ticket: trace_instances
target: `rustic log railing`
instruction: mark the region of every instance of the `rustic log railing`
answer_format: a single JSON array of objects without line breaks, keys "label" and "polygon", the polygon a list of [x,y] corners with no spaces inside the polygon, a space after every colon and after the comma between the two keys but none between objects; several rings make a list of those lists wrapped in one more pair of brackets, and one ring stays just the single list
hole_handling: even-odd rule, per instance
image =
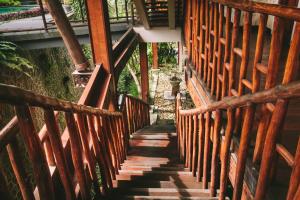
[{"label": "rustic log railing", "polygon": [[[272,165],[271,161],[275,151],[277,151],[292,169],[287,199],[293,199],[300,186],[299,176],[300,168],[300,139],[298,139],[298,145],[295,157],[280,144],[276,144],[278,131],[281,124],[280,112],[282,111],[282,106],[287,100],[300,97],[300,81],[283,85],[279,85],[274,88],[238,97],[227,97],[222,100],[213,103],[207,106],[189,110],[181,110],[180,95],[177,96],[176,107],[176,119],[178,138],[178,147],[181,159],[185,160],[185,165],[192,171],[194,176],[197,176],[197,180],[203,182],[203,186],[207,189],[210,180],[210,188],[212,197],[217,195],[218,183],[220,184],[219,199],[225,199],[227,188],[227,181],[229,177],[229,164],[231,151],[230,146],[233,139],[233,134],[234,124],[236,124],[238,119],[234,116],[234,112],[239,108],[246,112],[245,116],[242,120],[242,130],[237,158],[237,165],[234,178],[233,191],[233,200],[241,199],[243,183],[244,183],[245,167],[249,149],[250,135],[253,134],[253,118],[258,110],[254,109],[260,104],[264,104],[268,102],[276,102],[270,125],[268,127],[267,136],[267,140],[263,154],[261,168],[258,183],[256,187],[255,199],[260,200],[265,199],[266,192],[266,188],[270,183],[269,178],[270,173],[264,169],[269,169]],[[217,172],[220,171],[220,179]]]},{"label": "rustic log railing", "polygon": [[128,95],[124,95],[125,97],[125,105],[126,105],[124,109],[126,108],[127,123],[128,127],[129,134],[131,134],[145,126],[151,125],[150,124],[150,114],[149,112],[150,108],[149,104],[148,104],[142,100]]},{"label": "rustic log railing", "polygon": [[[269,89],[280,83],[285,84],[292,81],[299,66],[299,61],[298,57],[300,49],[300,9],[292,7],[254,2],[250,1],[244,2],[239,2],[231,0],[207,0],[193,1],[189,0],[186,6],[185,31],[185,37],[189,55],[194,66],[199,76],[204,82],[217,101],[227,96],[240,96],[247,93],[254,93],[263,89]],[[262,106],[261,111],[264,119],[259,125],[256,145],[253,159],[255,163],[260,163],[266,135],[266,128],[270,122],[271,116],[274,110],[274,103],[269,103]],[[274,17],[273,29],[271,31],[271,39],[269,53],[264,41],[267,33],[267,22],[270,17]],[[255,52],[252,59],[250,56],[250,40],[253,35],[256,40]],[[253,31],[252,19],[255,17],[259,18],[257,31]],[[235,112],[236,118],[241,119],[245,114],[238,108]],[[240,120],[234,126],[235,132],[239,132],[241,127]],[[294,31],[286,29],[286,24],[290,24],[294,25]],[[284,38],[291,38],[289,44],[284,44]],[[264,64],[263,55],[268,58],[267,64]],[[284,78],[280,79],[280,74],[283,70]],[[242,36],[239,35],[242,28]],[[243,26],[239,27],[242,22]],[[288,52],[287,56],[284,52]]]},{"label": "rustic log railing", "polygon": [[[286,84],[295,80],[299,65],[300,39],[300,8],[248,1],[242,2],[231,0],[206,0],[194,1],[190,0],[186,2],[185,31],[185,40],[190,60],[196,71],[213,98],[221,100],[228,96],[240,96],[250,93],[254,94],[259,91],[272,88],[280,84]],[[257,109],[262,117],[258,125],[254,151],[253,162],[259,165],[261,173],[257,184],[256,199],[262,199],[265,193],[268,178],[267,174],[271,171],[271,164],[274,160],[275,152],[285,158],[291,165],[290,157],[286,148],[279,144],[271,135],[276,135],[278,139],[281,133],[280,128],[286,115],[288,99],[264,103]],[[255,106],[251,105],[244,109],[238,107],[232,110],[229,117],[234,117],[235,123],[231,125],[234,133],[241,134],[241,138],[249,136],[249,131],[244,131],[242,122],[246,117],[252,122],[254,118]],[[248,148],[249,142],[242,140],[240,146],[241,156],[245,156]],[[272,29],[268,28],[268,19],[274,19]],[[258,28],[254,28],[253,19],[258,18]],[[265,39],[270,36],[270,45],[269,50]],[[211,120],[206,120],[206,127],[211,126]],[[256,44],[251,44],[251,38],[256,38]],[[240,194],[238,191],[233,198],[238,199]],[[292,25],[293,29],[288,29],[287,23]],[[242,177],[237,177],[236,181],[240,183]],[[250,48],[255,49],[255,53],[251,54]],[[242,169],[241,164],[236,167]],[[269,159],[261,159],[265,156]],[[190,123],[188,118],[186,123]]]},{"label": "rustic log railing", "polygon": [[[134,123],[136,130],[147,124],[147,115],[148,107],[146,103],[132,97],[126,96],[126,102],[122,104],[122,112],[113,112],[88,106],[77,104],[40,95],[12,86],[0,84],[0,102],[11,105],[15,107],[16,117],[0,131],[0,152],[7,150],[9,156],[10,162],[20,190],[22,195],[23,199],[33,199],[37,197],[44,199],[77,199],[80,195],[82,199],[91,199],[91,191],[92,187],[97,198],[104,195],[112,188],[112,181],[118,173],[121,163],[125,160],[130,130],[128,122],[129,117],[132,113],[139,114],[138,120]],[[20,137],[24,142],[28,153],[29,159],[34,171],[33,175],[36,185],[35,190],[32,186],[24,169],[24,164],[20,156],[23,155],[19,148]],[[36,129],[32,115],[33,108],[41,110],[44,115],[44,121],[46,125],[38,135]],[[0,193],[9,195],[3,176],[5,175],[1,171],[0,176],[1,182]],[[67,126],[63,134],[61,131],[65,127],[61,127],[60,116],[64,116],[63,118]],[[131,121],[138,117],[130,117]],[[60,190],[56,191],[60,184],[61,186]],[[99,183],[101,179],[101,188]]]}]

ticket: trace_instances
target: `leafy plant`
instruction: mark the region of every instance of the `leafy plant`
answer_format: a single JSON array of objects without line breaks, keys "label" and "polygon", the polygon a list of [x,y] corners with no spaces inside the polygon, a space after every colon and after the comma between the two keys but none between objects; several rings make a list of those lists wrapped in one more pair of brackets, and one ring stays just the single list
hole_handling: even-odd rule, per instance
[{"label": "leafy plant", "polygon": [[20,1],[18,0],[0,0],[0,6],[16,6],[20,5]]},{"label": "leafy plant", "polygon": [[72,19],[77,20],[82,20],[82,16],[85,20],[87,17],[87,16],[84,0],[71,0],[71,3],[70,4],[73,12]]},{"label": "leafy plant", "polygon": [[32,72],[34,68],[30,61],[25,58],[21,56],[21,50],[18,46],[11,42],[5,41],[0,41],[0,66],[5,68],[11,71],[20,72],[18,73],[24,74],[29,77],[30,77],[30,72]]}]

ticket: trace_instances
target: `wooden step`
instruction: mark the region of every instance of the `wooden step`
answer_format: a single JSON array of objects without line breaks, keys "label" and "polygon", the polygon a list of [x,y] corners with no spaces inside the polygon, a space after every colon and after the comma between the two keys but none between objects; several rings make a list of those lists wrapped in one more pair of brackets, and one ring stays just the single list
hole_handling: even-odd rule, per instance
[{"label": "wooden step", "polygon": [[118,180],[126,180],[130,181],[131,180],[144,181],[148,180],[157,181],[162,181],[185,182],[185,181],[189,182],[196,181],[196,178],[192,176],[186,176],[170,175],[152,174],[137,175],[131,174],[119,174],[121,175],[117,175],[116,178]]},{"label": "wooden step", "polygon": [[193,196],[198,197],[209,197],[210,193],[210,191],[206,189],[187,189],[169,188],[132,188],[128,189],[114,189],[114,191],[123,195],[134,195],[153,196],[168,196],[187,197]]},{"label": "wooden step", "polygon": [[192,172],[186,171],[152,171],[136,170],[119,170],[119,174],[126,174],[143,175],[147,174],[152,175],[150,174],[155,175],[170,175],[187,176],[192,176]]},{"label": "wooden step", "polygon": [[146,166],[141,166],[127,165],[123,165],[121,168],[121,169],[126,170],[136,170],[153,171],[189,171],[189,169],[188,168],[180,167],[170,167],[172,166],[168,167],[160,166],[156,167]]},{"label": "wooden step", "polygon": [[185,197],[169,196],[143,196],[136,195],[132,196],[125,196],[124,200],[125,199],[129,199],[140,200],[146,200],[144,199],[151,200],[218,200],[218,197]]},{"label": "wooden step", "polygon": [[114,180],[113,183],[114,188],[120,187],[118,188],[181,188],[181,189],[185,188],[194,189],[199,189],[203,188],[202,183],[198,183],[194,181],[189,182],[187,181],[183,183],[182,182],[164,181],[154,181],[150,180],[140,181],[132,180],[128,181],[122,180]]}]

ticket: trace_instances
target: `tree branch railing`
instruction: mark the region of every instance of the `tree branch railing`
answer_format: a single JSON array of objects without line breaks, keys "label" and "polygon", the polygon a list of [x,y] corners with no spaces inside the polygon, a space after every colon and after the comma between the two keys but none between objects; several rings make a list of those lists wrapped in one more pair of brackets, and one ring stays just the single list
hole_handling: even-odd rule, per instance
[{"label": "tree branch railing", "polygon": [[[139,113],[139,121],[134,114],[129,120],[136,120],[134,123],[135,131],[147,124],[147,115],[146,113],[148,105],[134,98],[130,97],[126,97],[126,103],[123,104],[121,112],[114,112],[106,110],[74,103],[40,95],[12,86],[0,84],[0,102],[14,106],[16,115],[0,132],[0,152],[7,150],[13,172],[22,195],[23,199],[33,199],[38,196],[43,199],[77,199],[79,195],[84,199],[91,199],[91,192],[92,187],[97,198],[104,195],[113,187],[112,181],[116,176],[120,168],[120,164],[125,160],[126,156],[130,130],[128,116],[133,113]],[[20,138],[24,140],[30,162],[34,171],[33,175],[36,185],[36,189],[33,188],[24,169],[24,163],[20,156],[24,154],[20,150]],[[44,115],[43,120],[46,124],[41,131],[44,134],[37,134],[34,120],[32,116],[34,110],[39,110]],[[5,194],[9,195],[5,181],[1,183],[1,194]],[[57,187],[56,183],[62,183],[63,193],[55,191]],[[61,123],[62,118],[66,123],[66,130]],[[59,177],[54,178],[54,173],[57,169]],[[1,181],[5,175],[1,170],[0,177]],[[101,178],[101,191],[99,182]]]},{"label": "tree branch railing", "polygon": [[[220,183],[219,199],[225,199],[228,183],[229,173],[230,147],[233,140],[234,126],[237,120],[234,115],[234,111],[239,108],[244,110],[246,113],[242,122],[242,132],[240,138],[240,143],[238,151],[236,168],[233,189],[233,199],[240,199],[241,197],[244,178],[246,161],[249,150],[250,135],[254,134],[253,121],[259,104],[263,104],[269,102],[276,102],[273,115],[267,133],[267,140],[262,159],[266,160],[270,159],[270,147],[273,152],[277,151],[292,169],[287,199],[294,197],[299,186],[300,156],[300,138],[295,156],[288,152],[285,147],[276,143],[277,134],[280,130],[281,120],[278,115],[282,110],[282,104],[288,100],[296,98],[300,98],[300,80],[286,85],[279,85],[274,88],[251,94],[244,95],[239,97],[227,97],[210,105],[188,110],[182,110],[179,93],[177,96],[176,107],[176,122],[178,137],[178,149],[180,153],[180,158],[185,161],[185,166],[189,168],[197,178],[198,181],[202,181],[205,188],[208,188],[209,180],[209,169],[210,171],[210,189],[212,197],[217,195],[217,183]],[[269,167],[263,162],[260,169],[259,178],[267,180],[267,187],[270,183],[268,180],[268,175],[263,169]],[[259,194],[260,191],[257,187],[261,186],[258,181],[256,188],[255,199],[264,199],[264,195],[266,194],[266,190],[262,191],[263,194]],[[218,172],[220,169],[220,179],[218,180]],[[219,165],[219,159],[222,164]],[[272,162],[266,164],[272,165]],[[220,131],[224,128],[224,132]]]}]

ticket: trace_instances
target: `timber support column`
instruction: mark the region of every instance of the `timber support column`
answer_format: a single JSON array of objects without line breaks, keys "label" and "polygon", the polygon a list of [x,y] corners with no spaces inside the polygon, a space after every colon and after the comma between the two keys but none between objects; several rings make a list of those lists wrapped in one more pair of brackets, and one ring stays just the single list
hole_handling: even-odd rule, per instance
[{"label": "timber support column", "polygon": [[54,21],[61,36],[73,62],[75,66],[77,71],[84,71],[89,69],[89,62],[87,61],[75,34],[71,25],[67,17],[59,0],[45,0],[46,5]]},{"label": "timber support column", "polygon": [[147,43],[141,42],[140,41],[139,46],[140,61],[141,79],[141,87],[142,99],[146,102],[148,102],[149,96],[149,82],[148,69],[148,65],[147,48]]},{"label": "timber support column", "polygon": [[154,69],[158,69],[159,64],[158,59],[158,43],[152,43],[153,60],[152,64],[152,68]]},{"label": "timber support column", "polygon": [[[103,64],[102,65],[107,74],[103,75],[105,80],[111,78],[108,90],[106,95],[109,101],[108,109],[115,110],[117,103],[116,88],[116,84],[114,74],[114,65],[112,59],[112,45],[109,20],[107,0],[86,0],[87,12],[89,25],[89,29],[91,44],[93,55],[94,63],[97,65]],[[102,93],[99,98],[104,98],[106,91],[101,91]]]}]

